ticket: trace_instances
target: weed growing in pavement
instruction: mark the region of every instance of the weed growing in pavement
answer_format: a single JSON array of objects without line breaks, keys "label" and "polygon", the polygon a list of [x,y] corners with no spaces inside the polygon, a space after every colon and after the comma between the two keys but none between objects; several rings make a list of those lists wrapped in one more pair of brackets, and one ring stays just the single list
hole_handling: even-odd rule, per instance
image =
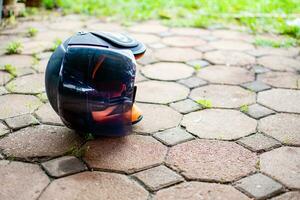
[{"label": "weed growing in pavement", "polygon": [[20,54],[22,52],[23,48],[23,46],[21,42],[17,41],[14,41],[10,42],[6,48],[6,54]]},{"label": "weed growing in pavement", "polygon": [[27,36],[30,37],[35,37],[37,35],[38,31],[36,28],[35,28],[29,27],[31,28],[28,28],[27,32]]},{"label": "weed growing in pavement", "polygon": [[66,154],[69,155],[71,155],[79,158],[83,157],[88,150],[89,148],[89,146],[80,146],[82,147],[77,146],[73,146],[73,148],[72,146]]},{"label": "weed growing in pavement", "polygon": [[56,39],[55,40],[51,49],[51,51],[55,51],[62,42],[62,40],[58,38]]},{"label": "weed growing in pavement", "polygon": [[249,106],[245,104],[246,105],[242,105],[240,108],[240,111],[244,113],[248,113],[249,110]]},{"label": "weed growing in pavement", "polygon": [[212,102],[209,100],[202,99],[195,101],[203,107],[201,108],[211,108],[212,106]]}]

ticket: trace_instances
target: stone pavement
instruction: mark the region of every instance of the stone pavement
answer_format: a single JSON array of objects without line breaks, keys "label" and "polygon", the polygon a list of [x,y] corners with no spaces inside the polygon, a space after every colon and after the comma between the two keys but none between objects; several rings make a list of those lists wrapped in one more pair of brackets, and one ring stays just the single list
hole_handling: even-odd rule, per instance
[{"label": "stone pavement", "polygon": [[[256,37],[277,41],[282,40],[282,36],[264,34],[256,36],[235,30],[208,30],[192,28],[169,28],[154,21],[144,22],[127,28],[115,23],[105,23],[93,18],[71,15],[62,17],[53,15],[47,20],[24,21],[14,28],[2,30],[0,36],[0,119],[0,200],[21,199],[67,199],[152,199],[157,200],[180,199],[289,199],[300,199],[300,48],[283,48],[257,47],[253,45]],[[144,57],[138,61],[137,84],[138,88],[137,101],[144,113],[144,121],[134,126],[133,134],[120,138],[100,138],[88,141],[65,127],[50,106],[44,92],[44,71],[56,38],[64,39],[76,31],[84,29],[127,32],[150,47]],[[5,48],[11,41],[20,41],[23,45],[23,52],[18,55],[5,55]],[[29,27],[37,28],[38,34],[31,38],[26,36]]]}]

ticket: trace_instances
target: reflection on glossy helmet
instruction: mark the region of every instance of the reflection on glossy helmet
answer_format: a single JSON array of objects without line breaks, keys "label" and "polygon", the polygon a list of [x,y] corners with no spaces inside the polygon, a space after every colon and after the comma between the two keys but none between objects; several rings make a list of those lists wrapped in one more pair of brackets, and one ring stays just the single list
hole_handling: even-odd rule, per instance
[{"label": "reflection on glossy helmet", "polygon": [[80,32],[68,39],[54,51],[50,59],[47,66],[45,77],[46,92],[51,105],[61,118],[65,125],[80,132],[91,133],[95,135],[114,136],[118,136],[126,134],[130,131],[131,125],[141,119],[141,115],[137,115],[138,109],[133,105],[136,89],[134,83],[136,71],[136,63],[135,58],[141,57],[144,53],[146,49],[143,44],[124,34],[116,34],[105,32]]}]

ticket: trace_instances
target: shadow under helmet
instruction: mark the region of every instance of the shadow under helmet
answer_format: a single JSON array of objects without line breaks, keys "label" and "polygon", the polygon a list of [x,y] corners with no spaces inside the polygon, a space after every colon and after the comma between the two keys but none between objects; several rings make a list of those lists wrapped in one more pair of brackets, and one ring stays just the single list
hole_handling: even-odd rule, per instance
[{"label": "shadow under helmet", "polygon": [[132,124],[140,121],[142,117],[139,113],[136,106],[133,105],[136,91],[134,84],[136,71],[136,59],[142,56],[146,50],[143,44],[124,34],[104,32],[80,32],[68,39],[55,50],[50,59],[46,68],[45,79],[46,92],[51,105],[67,127],[74,129],[80,132],[91,133],[95,135],[112,136],[118,136],[127,134],[130,129]]}]

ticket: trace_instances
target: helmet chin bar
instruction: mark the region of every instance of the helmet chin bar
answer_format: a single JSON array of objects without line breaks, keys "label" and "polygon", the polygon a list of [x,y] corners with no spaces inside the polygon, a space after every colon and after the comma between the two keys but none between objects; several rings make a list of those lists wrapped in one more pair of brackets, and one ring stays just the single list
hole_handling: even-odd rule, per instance
[{"label": "helmet chin bar", "polygon": [[[111,43],[119,46],[112,46],[108,39],[103,36],[97,38],[95,34],[87,33],[79,33],[69,39],[55,51],[51,57],[46,70],[46,91],[51,105],[61,118],[65,125],[80,132],[91,133],[95,135],[108,136],[118,136],[125,135],[131,132],[132,122],[132,110],[135,96],[136,88],[134,84],[136,69],[135,55],[142,55],[145,51],[144,46],[132,39],[128,40],[131,44],[121,46],[122,41],[118,43],[115,41]],[[106,32],[105,37],[110,36]],[[136,48],[144,48],[137,50]]]}]

